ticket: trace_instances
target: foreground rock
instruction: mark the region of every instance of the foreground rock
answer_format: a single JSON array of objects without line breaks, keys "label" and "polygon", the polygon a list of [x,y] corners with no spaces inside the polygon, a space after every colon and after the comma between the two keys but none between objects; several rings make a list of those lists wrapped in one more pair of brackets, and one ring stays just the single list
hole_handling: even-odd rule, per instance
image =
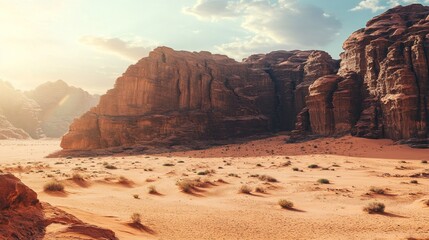
[{"label": "foreground rock", "polygon": [[149,57],[141,59],[137,64],[131,66],[117,81],[114,88],[102,97],[98,106],[85,114],[71,125],[69,133],[63,137],[61,145],[64,149],[83,150],[136,145],[182,145],[198,140],[218,140],[248,136],[280,130],[290,130],[294,128],[296,116],[305,106],[305,97],[308,91],[308,87],[314,80],[323,75],[335,73],[337,64],[327,53],[318,51],[281,51],[251,56],[243,62],[239,63],[225,56],[212,54],[207,52],[194,53],[174,50],[164,47],[160,47],[151,52]]},{"label": "foreground rock", "polygon": [[[65,239],[61,236],[70,236],[70,234],[77,234],[85,236],[85,239],[97,239],[116,240],[115,234],[110,230],[104,229],[99,227],[86,224],[75,217],[57,208],[51,206],[45,203],[40,203],[35,192],[26,186],[17,178],[11,174],[0,174],[0,239],[30,239],[34,240],[43,239]],[[61,230],[53,232],[47,232],[46,229],[51,224],[60,224],[64,227]]]}]

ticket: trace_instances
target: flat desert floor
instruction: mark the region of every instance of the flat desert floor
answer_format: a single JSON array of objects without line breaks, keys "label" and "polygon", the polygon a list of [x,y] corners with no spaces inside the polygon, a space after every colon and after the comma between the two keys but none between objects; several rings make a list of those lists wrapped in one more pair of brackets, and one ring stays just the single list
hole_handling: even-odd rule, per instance
[{"label": "flat desert floor", "polygon": [[[426,203],[429,198],[429,165],[422,160],[429,160],[429,150],[415,149],[400,145],[394,145],[390,140],[372,140],[349,137],[319,139],[303,143],[284,144],[284,135],[245,143],[215,147],[211,149],[150,155],[83,158],[44,158],[44,156],[59,150],[59,140],[21,141],[0,141],[0,171],[11,172],[38,193],[39,199],[74,215],[85,222],[113,230],[119,239],[343,239],[429,239],[429,207]],[[63,193],[45,193],[42,186],[54,179],[66,185]],[[385,214],[368,214],[361,209],[368,204],[375,201],[385,203]],[[134,213],[141,214],[142,228],[130,227],[130,216]],[[290,209],[282,209],[278,203],[281,198],[290,201],[295,205]],[[248,194],[239,191],[244,185],[252,191]],[[77,233],[70,239],[89,239]],[[62,226],[49,226],[47,231],[55,231]],[[328,179],[330,184],[320,184],[318,179]],[[188,193],[182,191],[179,187],[188,188]],[[155,193],[148,193],[151,188]]]}]

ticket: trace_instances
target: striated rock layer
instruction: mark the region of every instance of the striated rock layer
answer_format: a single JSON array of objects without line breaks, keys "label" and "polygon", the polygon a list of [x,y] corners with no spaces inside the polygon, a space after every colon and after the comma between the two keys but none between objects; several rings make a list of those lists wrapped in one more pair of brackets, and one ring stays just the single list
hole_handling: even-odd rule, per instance
[{"label": "striated rock layer", "polygon": [[367,23],[366,28],[354,32],[343,45],[344,51],[341,56],[342,61],[338,76],[328,76],[318,79],[310,88],[310,94],[307,99],[310,115],[312,129],[316,134],[328,135],[351,130],[353,135],[372,138],[390,138],[395,140],[415,138],[423,139],[428,137],[429,131],[428,125],[429,121],[429,68],[428,64],[429,52],[429,8],[418,4],[403,7],[398,6],[374,18]]},{"label": "striated rock layer", "polygon": [[101,97],[99,105],[74,122],[70,127],[69,133],[63,137],[61,145],[64,149],[75,149],[79,150],[94,149],[141,144],[154,144],[165,143],[170,145],[181,144],[196,140],[215,140],[246,136],[278,130],[290,130],[294,128],[296,116],[306,105],[305,100],[309,85],[318,77],[337,72],[337,63],[327,53],[319,51],[279,51],[251,56],[241,63],[222,55],[214,55],[208,52],[193,53],[182,51],[175,51],[166,47],[160,47],[151,52],[149,57],[141,59],[137,64],[131,66],[117,81],[114,88]]}]

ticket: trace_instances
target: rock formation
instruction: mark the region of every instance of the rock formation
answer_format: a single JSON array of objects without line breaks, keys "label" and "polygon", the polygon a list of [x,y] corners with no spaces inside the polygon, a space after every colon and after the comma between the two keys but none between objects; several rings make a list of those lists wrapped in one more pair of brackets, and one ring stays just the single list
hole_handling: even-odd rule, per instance
[{"label": "rock formation", "polygon": [[429,68],[428,64],[429,54],[429,8],[418,4],[406,6],[398,6],[374,18],[368,22],[366,28],[354,32],[343,45],[344,51],[341,56],[341,65],[338,76],[328,76],[318,79],[310,88],[310,94],[307,99],[310,115],[312,129],[315,133],[323,135],[352,131],[353,135],[372,138],[390,138],[395,140],[415,138],[427,138],[429,133],[428,125],[429,121]]},{"label": "rock formation", "polygon": [[0,81],[0,139],[20,139],[48,137],[60,137],[67,132],[68,127],[73,120],[98,103],[99,97],[91,95],[81,89],[69,86],[61,80],[53,83],[49,82],[38,87],[34,90],[24,93],[15,89],[8,82]]},{"label": "rock formation", "polygon": [[252,55],[240,63],[221,55],[213,55],[207,52],[194,53],[180,52],[164,47],[158,48],[127,70],[117,81],[115,87],[102,97],[98,106],[85,114],[71,125],[69,133],[63,137],[61,145],[64,149],[79,150],[97,149],[110,147],[167,143],[171,145],[187,143],[196,140],[225,139],[281,130],[295,130],[294,134],[308,132],[323,136],[350,133],[357,136],[371,138],[389,138],[394,140],[427,139],[429,134],[429,65],[429,7],[414,4],[405,7],[399,6],[370,20],[365,28],[354,32],[344,44],[340,67],[337,74],[338,64],[327,53],[320,51],[278,51],[267,54]]},{"label": "rock formation", "polygon": [[82,150],[134,145],[159,144],[175,145],[197,140],[215,140],[246,136],[278,130],[293,130],[296,116],[305,106],[304,98],[308,87],[315,79],[325,74],[335,73],[337,64],[327,53],[318,51],[281,51],[251,56],[241,63],[222,55],[215,55],[208,52],[193,53],[182,51],[175,51],[166,47],[160,47],[151,52],[149,57],[141,59],[138,63],[129,67],[122,77],[118,78],[114,88],[101,97],[99,105],[71,124],[69,133],[64,136],[61,145],[65,149],[75,149]]},{"label": "rock formation", "polygon": [[82,89],[70,86],[62,80],[44,83],[33,90],[25,93],[26,96],[38,103],[41,109],[39,116],[43,133],[48,137],[53,137],[55,138],[60,137],[66,133],[69,126],[76,117],[80,116],[98,103],[99,99],[99,96],[90,94]]},{"label": "rock formation", "polygon": [[[34,240],[43,239],[64,239],[66,235],[71,238],[71,234],[76,233],[80,236],[85,236],[85,239],[96,239],[117,240],[114,232],[110,230],[87,224],[73,216],[65,212],[46,203],[40,203],[35,192],[22,183],[20,180],[11,174],[0,174],[0,239],[30,239]],[[47,231],[47,227],[52,224],[61,224],[63,227],[56,231],[51,230]]]}]

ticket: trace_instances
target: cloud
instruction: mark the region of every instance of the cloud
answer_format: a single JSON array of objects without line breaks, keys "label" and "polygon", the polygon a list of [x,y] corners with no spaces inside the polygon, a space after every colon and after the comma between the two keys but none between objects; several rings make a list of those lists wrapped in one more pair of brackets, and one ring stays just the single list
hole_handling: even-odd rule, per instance
[{"label": "cloud", "polygon": [[193,15],[202,20],[215,20],[225,18],[231,18],[235,17],[237,13],[235,4],[231,1],[219,0],[198,0],[194,6],[190,7],[185,7],[183,10],[185,13]]},{"label": "cloud", "polygon": [[400,5],[406,5],[416,3],[429,3],[429,0],[388,0],[384,1],[378,0],[363,0],[358,3],[358,5],[351,9],[350,8],[351,11],[366,10],[370,10],[375,13],[379,11],[384,10],[390,7],[394,7]]},{"label": "cloud", "polygon": [[132,41],[128,41],[117,38],[108,38],[96,36],[85,36],[80,39],[80,42],[84,44],[95,48],[100,51],[105,52],[116,55],[122,58],[133,62],[147,56],[150,51],[154,48],[155,44],[144,41],[145,40],[137,39]]},{"label": "cloud", "polygon": [[246,32],[247,36],[233,39],[231,42],[218,45],[215,48],[223,53],[238,59],[248,56],[251,53],[258,51],[266,52],[275,48],[289,49],[306,48],[315,48],[326,45],[333,41],[341,27],[341,23],[334,17],[317,7],[309,5],[301,5],[296,2],[298,1],[284,0],[198,0],[194,6],[185,9],[184,12],[195,16],[203,20],[217,20],[230,19],[239,20],[241,29]]}]

